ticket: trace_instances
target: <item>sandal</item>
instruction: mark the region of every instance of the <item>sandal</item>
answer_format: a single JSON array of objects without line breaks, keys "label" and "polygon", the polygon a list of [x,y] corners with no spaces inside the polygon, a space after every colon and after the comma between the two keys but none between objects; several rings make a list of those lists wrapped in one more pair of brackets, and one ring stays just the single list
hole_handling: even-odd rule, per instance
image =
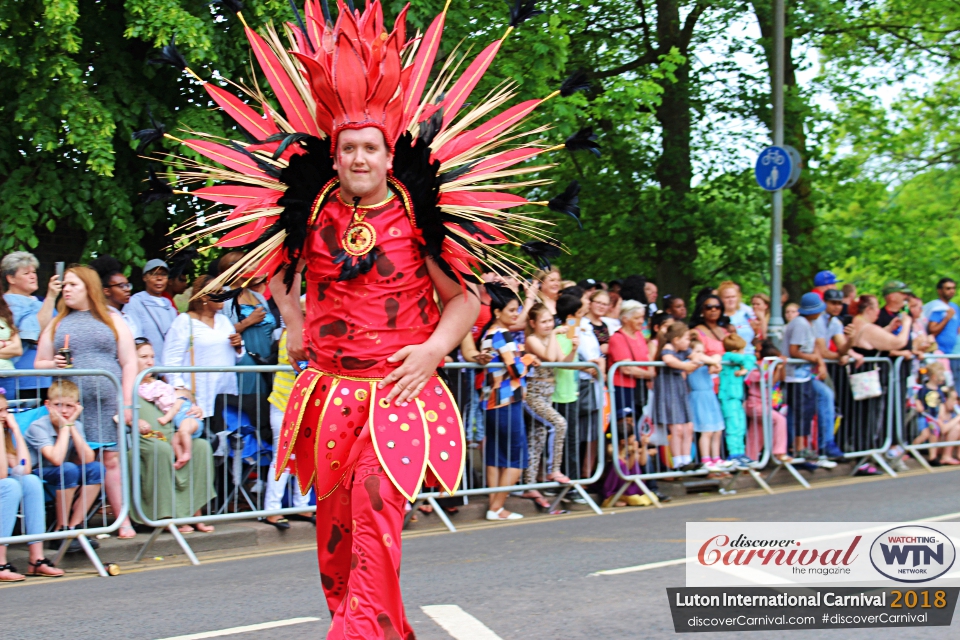
[{"label": "sandal", "polygon": [[956,465],[960,465],[960,461],[952,457],[941,457],[940,462],[943,465],[949,465],[951,466]]},{"label": "sandal", "polygon": [[36,562],[30,562],[28,563],[31,568],[26,575],[41,577],[60,577],[64,574],[64,570],[57,568],[48,558],[42,558]]},{"label": "sandal", "polygon": [[206,525],[205,523],[197,523],[194,525],[196,530],[203,533],[211,533],[215,531],[215,527],[210,525]]},{"label": "sandal", "polygon": [[[16,572],[16,568],[11,564],[8,563],[0,566],[0,582],[19,582],[25,580],[24,576]],[[3,576],[4,573],[9,574],[7,578]]]},{"label": "sandal", "polygon": [[276,520],[272,521],[266,518],[262,518],[261,521],[276,528],[277,529],[282,531],[287,530],[291,528],[291,526],[288,519],[284,517],[281,517]]},{"label": "sandal", "polygon": [[[132,525],[126,525],[120,527],[117,535],[118,539],[132,539],[136,537],[137,533]],[[124,532],[131,532],[132,535],[125,535]]]},{"label": "sandal", "polygon": [[546,479],[549,481],[557,482],[560,484],[570,484],[571,481],[570,478],[559,472],[548,474]]},{"label": "sandal", "polygon": [[182,525],[178,527],[178,531],[181,533],[191,533],[195,531],[195,528],[191,525]]},{"label": "sandal", "polygon": [[431,505],[427,504],[423,504],[418,507],[418,510],[422,513],[429,515],[433,513],[433,508]]}]

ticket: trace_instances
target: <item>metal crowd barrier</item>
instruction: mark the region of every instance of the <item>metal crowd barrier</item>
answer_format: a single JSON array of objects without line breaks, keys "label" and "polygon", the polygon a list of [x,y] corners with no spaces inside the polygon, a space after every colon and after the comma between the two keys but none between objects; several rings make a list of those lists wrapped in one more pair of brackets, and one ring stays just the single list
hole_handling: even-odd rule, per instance
[{"label": "metal crowd barrier", "polygon": [[[138,373],[134,388],[138,388],[145,376],[172,373],[197,376],[206,373],[237,373],[257,375],[254,393],[245,395],[253,398],[221,394],[216,416],[205,416],[200,426],[201,436],[194,439],[192,459],[183,467],[188,471],[180,473],[175,469],[172,445],[151,434],[132,438],[131,471],[134,514],[138,520],[155,529],[136,557],[137,562],[143,557],[164,530],[169,531],[193,565],[200,563],[178,528],[182,526],[315,512],[314,505],[265,510],[263,502],[269,472],[264,473],[274,455],[272,441],[267,445],[261,435],[270,424],[263,425],[263,415],[268,406],[269,387],[262,381],[262,375],[293,370],[288,366],[258,366],[219,367],[154,367]],[[132,425],[138,425],[143,412],[140,403],[134,402]],[[149,496],[152,508],[145,505],[144,482],[153,488]],[[178,501],[187,501],[185,515],[177,517]],[[165,513],[159,513],[157,504],[170,497]],[[214,434],[209,426],[216,419],[223,428]],[[292,484],[290,494],[299,491],[292,476],[287,485]],[[243,411],[250,423],[244,424],[240,417],[241,401]],[[172,492],[172,496],[159,495],[161,486]],[[253,486],[248,486],[251,476],[255,476]],[[241,510],[241,503],[246,503],[248,510]],[[222,458],[222,463],[216,464],[216,458]]]},{"label": "metal crowd barrier", "polygon": [[[701,467],[688,471],[682,471],[670,468],[658,455],[652,460],[648,460],[647,469],[639,474],[625,474],[618,463],[613,464],[612,468],[621,481],[619,489],[612,497],[611,504],[615,504],[631,484],[636,485],[650,500],[657,508],[662,506],[654,490],[650,488],[650,483],[659,479],[691,478],[710,475],[713,471]],[[731,476],[725,483],[721,481],[720,488],[722,493],[730,492],[729,488],[741,471],[746,471],[763,490],[772,495],[773,491],[758,472],[769,462],[772,441],[765,414],[762,418],[764,441],[761,459],[739,468],[728,469]],[[611,422],[610,431],[614,457],[618,455],[619,435],[616,413],[618,399],[614,384],[616,371],[625,366],[660,369],[664,367],[664,362],[622,361],[614,364],[607,373],[607,385],[611,392]],[[637,409],[634,416],[635,428],[638,433],[647,417],[642,408],[647,406],[651,395],[647,390],[644,379],[637,379],[634,404]],[[666,425],[655,425],[650,442],[656,446],[659,454],[662,446],[669,444],[669,434],[666,430]],[[721,457],[726,458],[726,443],[721,440]],[[694,440],[697,445],[697,455],[695,459],[699,462],[701,455],[695,431]],[[764,377],[760,376],[761,394],[765,395],[764,386]],[[746,437],[750,437],[749,424]]]},{"label": "metal crowd barrier", "polygon": [[[813,415],[806,415],[804,404],[800,399],[799,383],[785,382],[783,386],[788,417],[791,412],[801,412],[799,417],[788,421],[788,448],[792,450],[792,444],[795,434],[793,428],[797,421],[809,424],[816,414],[818,418],[817,431],[818,436],[815,440],[810,430],[810,448],[816,451],[824,429],[833,429],[835,443],[843,453],[844,458],[856,461],[851,475],[856,473],[862,464],[870,460],[892,477],[897,477],[896,472],[884,461],[883,455],[889,448],[892,442],[894,422],[898,413],[897,392],[899,385],[899,371],[890,358],[867,357],[859,368],[854,368],[853,362],[845,366],[834,363],[827,363],[834,399],[835,420],[839,422],[839,426],[821,424],[817,399],[814,400]],[[859,401],[854,400],[848,376],[876,369],[879,373],[882,392],[880,396]],[[781,466],[789,471],[796,481],[806,488],[810,488],[809,483],[797,472],[796,463],[780,464],[768,477],[770,481]],[[803,360],[779,358],[780,363],[795,365],[810,364]],[[765,396],[765,401],[772,401],[772,396]],[[774,367],[770,367],[770,375],[773,375]],[[768,362],[776,359],[767,357]],[[772,411],[772,405],[765,410]],[[768,388],[774,389],[771,383]]]},{"label": "metal crowd barrier", "polygon": [[[955,447],[960,447],[960,440],[949,440],[932,442],[914,443],[919,437],[922,431],[919,427],[919,414],[915,409],[907,407],[907,397],[912,396],[909,380],[914,375],[913,371],[906,375],[904,368],[906,364],[912,366],[915,360],[907,360],[902,356],[895,361],[896,371],[904,378],[897,387],[898,408],[896,412],[896,424],[897,442],[902,449],[909,453],[929,472],[933,472],[931,465],[922,452],[940,448]],[[948,364],[953,360],[960,360],[960,354],[929,354],[924,357],[922,363],[927,364],[940,360],[947,360]],[[960,380],[953,379],[954,389],[960,386]],[[917,380],[915,384],[920,385],[925,384]]]},{"label": "metal crowd barrier", "polygon": [[[130,495],[126,447],[124,441],[126,434],[123,418],[124,402],[121,381],[110,371],[90,369],[55,369],[51,370],[0,370],[0,383],[14,378],[14,397],[8,397],[11,416],[21,415],[21,419],[32,417],[31,422],[41,416],[39,397],[46,388],[35,386],[21,387],[18,383],[19,378],[34,377],[51,379],[74,378],[81,393],[81,405],[85,378],[104,377],[112,383],[117,392],[118,421],[118,443],[99,442],[88,437],[89,427],[83,416],[89,416],[101,406],[98,388],[96,407],[84,405],[79,420],[84,426],[84,437],[96,454],[96,462],[103,466],[105,448],[116,446],[118,453],[122,505],[111,505],[115,512],[114,522],[107,524],[106,483],[101,482],[99,491],[90,509],[84,509],[82,524],[74,529],[46,531],[49,527],[46,522],[44,533],[0,537],[0,544],[44,543],[49,540],[62,540],[53,562],[58,565],[68,549],[72,539],[76,539],[100,576],[105,577],[109,575],[91,543],[91,538],[116,531],[129,514]],[[47,486],[48,482],[43,480],[45,521],[48,498],[57,504],[56,495],[64,487],[65,473],[61,464],[59,476],[59,488]],[[32,460],[32,475],[43,477],[42,470],[44,463],[41,455],[41,460]],[[27,523],[22,499],[18,515],[22,532]],[[68,510],[72,513],[78,499],[82,502],[83,498],[76,495]],[[25,437],[29,423],[21,425],[21,432]],[[67,513],[60,515],[64,521],[70,521]],[[29,416],[26,411],[35,411],[37,415]],[[32,397],[20,398],[21,393]],[[78,488],[76,494],[82,494],[83,490]],[[99,508],[92,509],[98,500]],[[8,476],[16,481],[17,476]],[[2,385],[9,390],[9,384]]]},{"label": "metal crowd barrier", "polygon": [[[502,437],[496,417],[493,426],[494,440],[488,441],[491,435],[486,429],[486,410],[481,408],[475,378],[479,370],[502,368],[502,363],[483,366],[471,363],[447,363],[444,368],[449,380],[449,386],[457,401],[462,417],[468,443],[467,458],[461,487],[455,495],[465,497],[503,492],[557,490],[549,510],[555,510],[571,489],[577,492],[582,502],[598,514],[604,513],[584,487],[595,483],[602,477],[604,466],[604,435],[602,374],[598,366],[591,362],[555,363],[542,363],[542,368],[558,370],[575,370],[579,390],[579,371],[596,371],[595,385],[600,385],[599,393],[594,390],[595,406],[583,406],[579,392],[577,401],[562,405],[554,403],[553,407],[566,418],[567,428],[564,444],[562,470],[571,481],[568,485],[546,480],[547,470],[542,460],[544,481],[524,482],[522,470],[520,483],[508,486],[488,486],[486,479],[486,445],[492,443],[493,448],[498,448]],[[555,431],[553,425],[539,417],[524,402],[525,424],[534,427],[526,430],[532,435],[537,428],[546,428],[547,438],[541,458],[547,457]],[[417,497],[428,503],[450,532],[457,530],[439,504],[438,499],[451,498],[446,492],[424,491]],[[540,420],[544,425],[534,424]]]}]

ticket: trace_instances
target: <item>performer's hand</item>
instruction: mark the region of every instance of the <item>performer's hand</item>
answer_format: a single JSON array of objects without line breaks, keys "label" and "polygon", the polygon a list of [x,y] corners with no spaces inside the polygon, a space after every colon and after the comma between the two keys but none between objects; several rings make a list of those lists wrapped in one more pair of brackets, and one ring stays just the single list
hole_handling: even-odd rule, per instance
[{"label": "performer's hand", "polygon": [[403,364],[388,375],[378,385],[379,390],[394,384],[387,398],[388,402],[395,400],[398,405],[416,398],[435,372],[444,354],[438,354],[426,344],[418,344],[404,347],[387,360],[392,363],[403,361]]},{"label": "performer's hand", "polygon": [[287,335],[287,348],[288,360],[299,374],[299,369],[298,362],[308,360],[307,354],[303,344],[303,339],[301,331],[292,332],[288,330]]}]

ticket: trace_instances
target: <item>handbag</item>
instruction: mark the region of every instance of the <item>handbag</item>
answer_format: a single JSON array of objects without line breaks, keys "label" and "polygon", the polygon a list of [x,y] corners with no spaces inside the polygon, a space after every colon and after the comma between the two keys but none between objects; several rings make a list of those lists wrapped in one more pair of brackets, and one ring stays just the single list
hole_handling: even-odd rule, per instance
[{"label": "handbag", "polygon": [[860,401],[882,396],[882,388],[880,379],[879,370],[875,369],[850,375],[848,366],[848,375],[852,396],[855,401]]}]

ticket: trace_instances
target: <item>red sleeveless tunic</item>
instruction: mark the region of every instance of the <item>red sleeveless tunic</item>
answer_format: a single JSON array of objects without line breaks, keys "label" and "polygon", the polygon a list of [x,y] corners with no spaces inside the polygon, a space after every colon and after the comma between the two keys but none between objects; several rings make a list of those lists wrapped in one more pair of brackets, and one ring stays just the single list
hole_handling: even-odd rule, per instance
[{"label": "red sleeveless tunic", "polygon": [[310,224],[304,250],[306,265],[306,316],[303,340],[311,365],[297,377],[287,408],[279,443],[277,474],[287,467],[296,474],[303,493],[315,482],[318,499],[325,498],[350,471],[351,452],[364,426],[368,424],[375,449],[389,477],[406,498],[414,499],[427,473],[449,492],[456,491],[462,472],[465,448],[461,418],[450,392],[438,377],[431,379],[416,401],[399,406],[385,402],[390,389],[377,390],[376,384],[400,363],[387,363],[387,359],[405,346],[426,342],[437,327],[440,315],[426,264],[426,258],[405,189],[397,183],[392,183],[399,193],[380,205],[363,208],[364,221],[373,226],[378,256],[371,271],[348,280],[338,280],[342,266],[334,261],[341,251],[343,234],[353,218],[353,206],[342,202],[335,185],[329,185],[319,196]]}]

